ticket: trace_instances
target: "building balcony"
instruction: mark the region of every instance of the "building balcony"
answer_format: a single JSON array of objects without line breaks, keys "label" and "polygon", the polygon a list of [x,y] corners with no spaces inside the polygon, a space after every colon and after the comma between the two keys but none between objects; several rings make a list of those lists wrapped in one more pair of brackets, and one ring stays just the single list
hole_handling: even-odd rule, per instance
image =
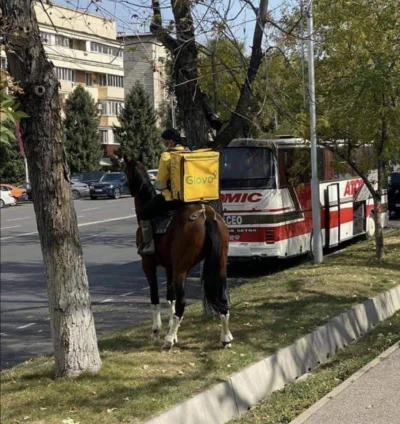
[{"label": "building balcony", "polygon": [[123,101],[124,99],[124,88],[122,87],[110,87],[112,86],[104,87],[103,86],[98,88],[98,98],[101,100],[114,99]]},{"label": "building balcony", "polygon": [[73,90],[76,84],[75,82],[64,80],[59,80],[60,86],[60,91],[59,89],[60,94],[70,94]]},{"label": "building balcony", "polygon": [[56,66],[79,70],[83,69],[89,72],[107,73],[123,75],[123,58],[92,52],[77,50],[62,46],[52,45],[51,46],[45,45],[45,50],[48,56],[49,56]]},{"label": "building balcony", "polygon": [[103,115],[100,117],[100,121],[99,126],[102,127],[113,127],[113,125],[119,126],[119,122],[117,116],[111,116]]},{"label": "building balcony", "polygon": [[61,87],[59,92],[62,98],[66,99],[71,92],[79,85],[82,85],[85,89],[92,97],[96,103],[98,102],[99,98],[98,88],[96,87],[88,87],[84,84],[82,84],[70,81],[63,80],[59,80]]}]

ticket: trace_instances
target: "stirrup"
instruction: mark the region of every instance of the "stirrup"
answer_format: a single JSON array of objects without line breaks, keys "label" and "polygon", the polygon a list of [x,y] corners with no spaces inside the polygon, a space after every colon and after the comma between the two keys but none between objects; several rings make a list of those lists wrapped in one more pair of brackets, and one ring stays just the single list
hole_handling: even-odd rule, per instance
[{"label": "stirrup", "polygon": [[146,243],[142,243],[138,250],[138,254],[141,255],[154,255],[155,253],[155,247],[153,239],[151,242],[144,244]]}]

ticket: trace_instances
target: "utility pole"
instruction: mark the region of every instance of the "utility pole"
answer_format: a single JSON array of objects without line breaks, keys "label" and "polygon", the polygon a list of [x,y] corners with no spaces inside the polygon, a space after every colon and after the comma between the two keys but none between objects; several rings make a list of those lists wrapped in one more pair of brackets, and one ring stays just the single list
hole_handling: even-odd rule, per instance
[{"label": "utility pole", "polygon": [[301,58],[302,80],[303,100],[303,104],[304,112],[306,109],[306,93],[305,72],[305,59],[304,38],[304,15],[303,17],[304,11],[304,0],[300,0],[300,7],[301,19],[300,23],[301,41]]},{"label": "utility pole", "polygon": [[310,0],[308,5],[307,12],[308,46],[308,60],[310,112],[311,165],[312,169],[311,192],[312,190],[312,213],[313,227],[312,246],[314,261],[315,264],[321,264],[323,261],[321,224],[321,212],[319,192],[317,153],[316,124],[315,90],[314,60],[313,23],[312,0]]}]

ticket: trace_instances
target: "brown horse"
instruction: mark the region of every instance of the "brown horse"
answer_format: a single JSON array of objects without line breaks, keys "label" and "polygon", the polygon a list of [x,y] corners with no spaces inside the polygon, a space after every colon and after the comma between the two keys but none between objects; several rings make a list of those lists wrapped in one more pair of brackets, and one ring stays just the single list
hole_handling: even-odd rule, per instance
[{"label": "brown horse", "polygon": [[[229,329],[229,304],[227,292],[227,260],[229,237],[229,231],[224,221],[210,206],[198,203],[184,205],[175,212],[171,224],[164,235],[155,235],[155,256],[142,256],[142,266],[150,287],[151,306],[153,315],[152,338],[158,339],[161,328],[161,319],[157,275],[157,266],[165,267],[167,280],[167,300],[169,304],[169,329],[163,348],[170,349],[177,340],[178,329],[182,320],[186,303],[185,294],[185,281],[190,270],[204,260],[203,272],[204,290],[207,301],[216,312],[220,314],[222,325],[220,340],[224,347],[229,346],[233,338]],[[135,200],[136,213],[139,221],[141,209],[156,193],[151,183],[145,167],[139,162],[129,158],[126,162],[126,173],[130,191]],[[136,242],[138,247],[142,240],[140,227],[136,235]]]}]

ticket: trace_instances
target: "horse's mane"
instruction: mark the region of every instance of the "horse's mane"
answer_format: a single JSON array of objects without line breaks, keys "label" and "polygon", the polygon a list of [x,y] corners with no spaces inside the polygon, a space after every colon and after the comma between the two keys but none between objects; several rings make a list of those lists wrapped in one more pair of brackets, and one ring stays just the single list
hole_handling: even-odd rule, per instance
[{"label": "horse's mane", "polygon": [[141,163],[134,160],[130,160],[127,165],[126,169],[126,173],[128,181],[129,189],[132,196],[136,195],[145,203],[151,199],[157,194],[150,180],[150,178],[144,165]]}]

